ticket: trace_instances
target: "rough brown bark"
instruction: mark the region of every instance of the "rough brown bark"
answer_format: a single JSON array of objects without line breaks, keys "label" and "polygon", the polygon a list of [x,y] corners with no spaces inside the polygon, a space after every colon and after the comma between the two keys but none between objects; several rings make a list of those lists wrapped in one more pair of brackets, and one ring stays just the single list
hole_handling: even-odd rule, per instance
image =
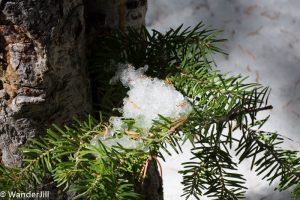
[{"label": "rough brown bark", "polygon": [[21,165],[21,156],[19,153],[18,148],[25,143],[28,138],[43,132],[44,129],[52,123],[63,123],[75,115],[90,110],[91,108],[88,79],[85,70],[85,24],[83,16],[82,2],[80,0],[72,1],[47,0],[43,1],[25,0],[19,1],[1,1],[0,26],[0,34],[2,51],[1,80],[2,89],[1,94],[0,137],[0,148],[2,152],[2,162],[7,165]]},{"label": "rough brown bark", "polygon": [[[86,57],[96,35],[106,33],[111,29],[119,28],[124,30],[129,26],[138,27],[144,24],[147,5],[147,0],[0,0],[0,162],[6,165],[13,165],[20,166],[22,157],[18,149],[30,138],[43,133],[52,123],[63,124],[76,115],[92,111],[90,82],[86,70]],[[149,196],[152,200],[159,199]],[[145,193],[145,197],[151,194]]]}]

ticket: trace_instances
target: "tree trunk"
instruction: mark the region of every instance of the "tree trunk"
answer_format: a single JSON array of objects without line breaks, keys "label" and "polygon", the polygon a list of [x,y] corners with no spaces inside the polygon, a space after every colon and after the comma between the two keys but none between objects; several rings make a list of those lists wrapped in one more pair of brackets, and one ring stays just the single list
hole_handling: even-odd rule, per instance
[{"label": "tree trunk", "polygon": [[[128,26],[139,27],[144,24],[147,5],[146,0],[0,0],[0,132],[0,162],[6,165],[12,165],[21,166],[22,156],[18,150],[28,139],[44,132],[52,123],[61,124],[68,122],[72,117],[92,110],[92,99],[90,82],[86,69],[86,57],[89,52],[89,44],[92,44],[97,35],[108,33],[110,29],[119,28],[124,31]],[[147,198],[154,200],[163,198]]]},{"label": "tree trunk", "polygon": [[17,149],[24,144],[27,139],[41,133],[53,123],[64,123],[70,119],[75,115],[91,110],[89,84],[85,67],[85,27],[83,5],[80,0],[73,1],[47,0],[42,1],[28,0],[17,0],[13,1],[1,1],[0,31],[2,55],[1,75],[1,106],[0,125],[1,141],[0,146],[2,153],[2,162],[7,165],[21,165],[21,156]]}]

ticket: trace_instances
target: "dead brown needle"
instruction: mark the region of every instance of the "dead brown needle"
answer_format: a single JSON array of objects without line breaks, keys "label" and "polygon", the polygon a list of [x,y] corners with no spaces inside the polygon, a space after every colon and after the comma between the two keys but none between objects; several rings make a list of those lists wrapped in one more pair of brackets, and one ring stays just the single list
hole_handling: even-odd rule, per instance
[{"label": "dead brown needle", "polygon": [[133,131],[131,131],[125,130],[125,133],[130,137],[134,139],[136,139],[140,137],[140,134]]},{"label": "dead brown needle", "polygon": [[137,109],[141,110],[141,108],[135,103],[129,99],[127,100],[129,104],[130,103],[135,109]]},{"label": "dead brown needle", "polygon": [[175,121],[171,124],[171,128],[169,129],[167,133],[170,134],[172,134],[175,130],[186,122],[188,118],[187,116],[182,116],[184,117],[181,117]]},{"label": "dead brown needle", "polygon": [[99,132],[98,131],[95,133],[99,133],[95,136],[98,136],[103,137],[108,136],[108,132],[109,130],[107,126],[104,126],[104,129],[106,130]]},{"label": "dead brown needle", "polygon": [[141,179],[142,183],[143,183],[146,176],[146,175],[148,168],[149,161],[149,157],[148,157],[143,166],[140,174]]},{"label": "dead brown needle", "polygon": [[164,81],[166,85],[168,85],[173,86],[172,81],[169,79],[165,79]]}]

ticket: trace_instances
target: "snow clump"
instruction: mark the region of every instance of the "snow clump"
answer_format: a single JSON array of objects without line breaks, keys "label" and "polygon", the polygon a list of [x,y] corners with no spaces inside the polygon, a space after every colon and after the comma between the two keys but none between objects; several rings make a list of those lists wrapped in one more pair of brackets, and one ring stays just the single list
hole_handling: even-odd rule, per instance
[{"label": "snow clump", "polygon": [[[111,83],[116,83],[119,79],[125,87],[129,87],[129,91],[127,93],[128,97],[125,98],[123,102],[124,106],[120,109],[123,114],[122,118],[131,118],[135,120],[137,126],[146,129],[150,129],[153,124],[153,120],[157,120],[159,115],[176,119],[182,116],[188,116],[192,110],[191,106],[184,96],[178,91],[170,84],[166,83],[162,80],[155,78],[148,77],[144,75],[148,68],[147,66],[137,69],[130,65],[120,65],[118,72],[117,70],[116,76],[112,78]],[[114,120],[112,124],[115,126],[120,126],[119,121]]]},{"label": "snow clump", "polygon": [[123,101],[123,107],[118,109],[122,113],[122,117],[111,117],[109,121],[113,125],[108,132],[108,137],[104,137],[100,138],[104,144],[110,147],[119,144],[126,148],[135,148],[142,143],[138,139],[134,140],[127,136],[126,135],[121,138],[117,138],[113,137],[117,130],[126,130],[127,126],[123,123],[122,119],[133,119],[135,122],[135,126],[143,129],[145,134],[153,126],[153,120],[159,119],[159,115],[170,118],[175,120],[179,118],[188,116],[192,112],[192,107],[185,97],[170,84],[163,81],[157,78],[152,78],[144,75],[148,68],[147,66],[136,69],[131,65],[119,65],[119,69],[109,83],[116,84],[119,80],[126,87],[128,87],[127,97]]}]

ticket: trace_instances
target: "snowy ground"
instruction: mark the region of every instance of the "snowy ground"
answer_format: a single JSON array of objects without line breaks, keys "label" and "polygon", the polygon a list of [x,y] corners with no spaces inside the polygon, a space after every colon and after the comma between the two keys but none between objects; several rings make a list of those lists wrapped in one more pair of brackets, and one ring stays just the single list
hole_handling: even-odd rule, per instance
[{"label": "snowy ground", "polygon": [[[296,149],[300,150],[300,135],[297,133],[300,128],[300,45],[299,41],[300,19],[300,0],[269,0],[265,1],[257,0],[248,1],[234,0],[150,0],[148,9],[147,22],[148,27],[163,31],[171,27],[175,28],[181,24],[187,26],[197,24],[200,20],[214,28],[224,30],[224,33],[220,36],[229,40],[223,47],[229,55],[228,57],[222,56],[216,57],[217,63],[223,71],[250,76],[249,81],[256,81],[272,88],[272,91],[269,102],[275,107],[270,113],[272,117],[266,127],[269,130],[278,130],[278,132],[294,140],[294,142],[289,142],[285,145],[291,149]],[[180,183],[181,177],[176,173],[181,168],[180,163],[187,160],[189,157],[188,147],[186,147],[186,152],[176,158],[168,159],[164,166],[164,186],[165,198],[168,200],[181,200],[180,196],[182,192]],[[288,192],[282,193],[276,192],[264,181],[262,181],[249,171],[249,166],[245,162],[241,169],[249,180],[247,184],[248,189],[247,194],[247,199],[260,200],[290,200]]]}]

